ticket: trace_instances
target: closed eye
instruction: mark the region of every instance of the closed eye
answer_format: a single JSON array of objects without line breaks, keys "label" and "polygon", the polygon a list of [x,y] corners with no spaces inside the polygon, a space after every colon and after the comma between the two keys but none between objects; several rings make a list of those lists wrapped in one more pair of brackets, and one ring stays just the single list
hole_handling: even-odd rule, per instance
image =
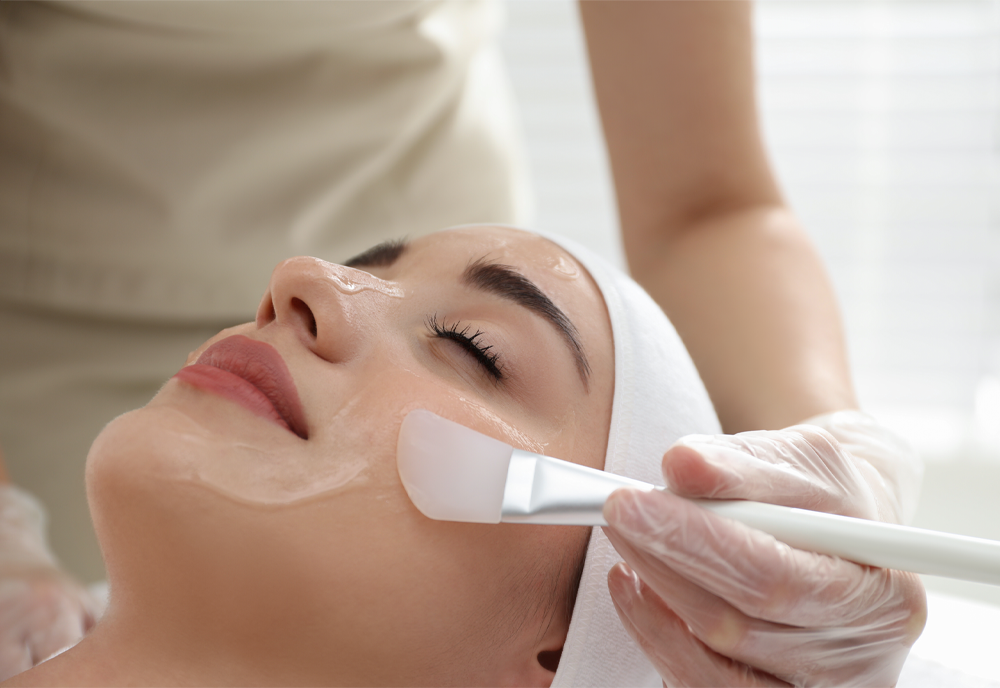
[{"label": "closed eye", "polygon": [[448,325],[440,322],[436,314],[428,317],[426,324],[429,330],[435,337],[455,342],[471,355],[488,375],[496,382],[504,381],[503,365],[500,354],[492,345],[485,344],[482,340],[484,332],[459,322]]}]

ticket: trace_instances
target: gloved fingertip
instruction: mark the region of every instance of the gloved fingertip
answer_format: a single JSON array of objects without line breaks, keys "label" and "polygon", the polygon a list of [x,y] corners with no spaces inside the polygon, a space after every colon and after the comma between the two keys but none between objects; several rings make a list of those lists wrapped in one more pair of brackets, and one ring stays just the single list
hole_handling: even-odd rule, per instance
[{"label": "gloved fingertip", "polygon": [[609,530],[639,549],[648,550],[651,546],[658,551],[664,543],[672,540],[677,533],[679,525],[685,521],[683,510],[693,508],[687,500],[668,491],[656,489],[652,490],[622,489],[613,493],[606,503],[604,511]]},{"label": "gloved fingertip", "polygon": [[627,495],[631,490],[627,488],[615,490],[607,499],[602,509],[602,514],[609,526],[621,529],[624,513],[628,508],[624,503],[627,499]]},{"label": "gloved fingertip", "polygon": [[603,515],[609,526],[624,534],[629,535],[641,534],[649,530],[648,519],[642,515],[648,510],[648,506],[644,503],[650,493],[637,489],[626,488],[617,490],[607,499],[603,508]]},{"label": "gloved fingertip", "polygon": [[628,613],[632,608],[639,593],[640,582],[637,575],[625,562],[619,562],[608,572],[608,580],[609,590],[612,598],[624,612]]},{"label": "gloved fingertip", "polygon": [[734,461],[738,465],[746,462],[739,449],[731,446],[721,439],[697,435],[682,437],[664,456],[662,467],[664,477],[668,485],[674,492],[689,497],[712,497],[741,483],[743,479],[739,470],[733,465]]},{"label": "gloved fingertip", "polygon": [[0,681],[4,681],[18,674],[33,668],[30,649],[23,643],[10,643],[0,648]]},{"label": "gloved fingertip", "polygon": [[714,487],[718,482],[717,477],[697,447],[684,444],[675,444],[664,456],[662,464],[662,473],[667,484],[674,492],[687,496],[701,496]]}]

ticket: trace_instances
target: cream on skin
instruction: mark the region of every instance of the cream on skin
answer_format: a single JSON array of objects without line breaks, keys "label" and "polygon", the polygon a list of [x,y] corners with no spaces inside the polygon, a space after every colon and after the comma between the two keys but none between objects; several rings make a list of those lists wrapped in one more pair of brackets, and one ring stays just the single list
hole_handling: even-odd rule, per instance
[{"label": "cream on skin", "polygon": [[[279,417],[178,375],[145,407],[115,419],[98,437],[87,460],[88,493],[113,592],[107,616],[79,646],[12,680],[10,685],[101,684],[547,685],[554,674],[537,657],[561,648],[569,620],[546,601],[565,583],[590,529],[434,522],[422,516],[408,500],[394,467],[398,426],[411,409],[424,408],[519,447],[601,468],[605,456],[613,385],[613,344],[603,300],[584,270],[562,249],[532,234],[505,228],[461,228],[416,239],[390,264],[345,268],[309,258],[292,259],[276,267],[254,322],[221,333],[191,355],[193,365],[210,347],[236,334],[272,346],[287,367],[302,409],[302,437]],[[586,379],[565,335],[535,311],[461,279],[468,266],[478,261],[502,263],[532,281],[571,320],[591,371]],[[456,333],[476,337],[502,375],[498,378]]]}]

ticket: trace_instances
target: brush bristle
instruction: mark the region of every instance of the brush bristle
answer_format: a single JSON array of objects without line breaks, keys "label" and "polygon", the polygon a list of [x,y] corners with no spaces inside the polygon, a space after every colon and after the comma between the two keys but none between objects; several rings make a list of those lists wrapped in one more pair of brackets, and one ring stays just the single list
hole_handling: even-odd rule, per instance
[{"label": "brush bristle", "polygon": [[401,425],[397,446],[397,467],[402,482],[412,502],[423,514],[432,519],[480,523],[499,523],[508,467],[512,451],[511,446],[425,410],[414,410],[408,414]]}]

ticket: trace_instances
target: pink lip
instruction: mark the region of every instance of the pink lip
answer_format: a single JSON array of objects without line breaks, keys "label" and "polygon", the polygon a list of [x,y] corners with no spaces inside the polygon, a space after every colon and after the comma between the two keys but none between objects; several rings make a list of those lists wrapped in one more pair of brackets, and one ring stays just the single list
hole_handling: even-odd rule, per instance
[{"label": "pink lip", "polygon": [[308,439],[308,430],[298,393],[287,366],[275,348],[270,345],[242,335],[233,335],[217,342],[204,351],[195,364],[184,367],[174,377],[198,388],[234,401],[259,416],[272,421],[304,439]]}]

